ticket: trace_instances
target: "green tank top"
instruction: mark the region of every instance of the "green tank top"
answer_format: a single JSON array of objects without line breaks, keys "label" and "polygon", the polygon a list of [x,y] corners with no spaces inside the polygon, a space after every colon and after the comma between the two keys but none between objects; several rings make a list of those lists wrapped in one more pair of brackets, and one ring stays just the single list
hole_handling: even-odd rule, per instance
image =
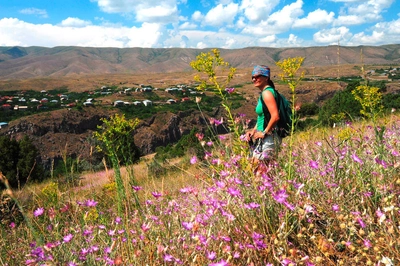
[{"label": "green tank top", "polygon": [[[264,125],[264,122],[265,116],[263,111],[261,99],[262,93],[261,93],[256,106],[255,111],[257,115],[257,125],[256,129],[259,131],[264,131],[267,125]],[[274,97],[276,97],[275,92],[275,91],[272,87],[268,86],[262,91],[268,90],[272,93]]]}]

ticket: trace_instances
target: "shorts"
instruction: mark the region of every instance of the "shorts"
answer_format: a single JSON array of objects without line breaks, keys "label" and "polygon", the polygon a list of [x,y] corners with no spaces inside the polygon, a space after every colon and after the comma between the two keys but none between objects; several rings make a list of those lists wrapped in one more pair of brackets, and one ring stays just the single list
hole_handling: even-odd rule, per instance
[{"label": "shorts", "polygon": [[250,150],[250,157],[260,160],[263,160],[270,159],[276,155],[277,151],[278,151],[282,141],[281,137],[278,136],[277,133],[274,133],[270,135],[266,135],[263,139],[257,139],[254,143],[254,145],[251,145]]}]

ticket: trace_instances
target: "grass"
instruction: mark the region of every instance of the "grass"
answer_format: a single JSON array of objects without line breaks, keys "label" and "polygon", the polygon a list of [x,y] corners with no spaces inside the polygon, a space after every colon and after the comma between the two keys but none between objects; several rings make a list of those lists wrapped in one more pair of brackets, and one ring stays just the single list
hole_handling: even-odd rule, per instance
[{"label": "grass", "polygon": [[[0,265],[396,265],[400,263],[399,205],[400,189],[400,120],[397,114],[378,121],[386,127],[377,127],[383,133],[381,141],[377,141],[375,127],[366,121],[332,129],[316,129],[296,134],[290,151],[285,139],[277,160],[260,174],[254,174],[251,166],[245,156],[247,147],[244,142],[242,149],[234,154],[226,140],[206,144],[213,147],[204,160],[192,156],[163,165],[170,170],[164,176],[150,177],[147,168],[151,159],[142,160],[138,165],[121,169],[127,195],[122,216],[117,215],[115,187],[112,170],[91,174],[92,183],[83,180],[81,186],[61,186],[55,181],[27,187],[22,191],[7,191],[23,206],[26,222],[11,217],[1,225]],[[294,172],[291,179],[287,179],[289,151],[293,157]]]}]

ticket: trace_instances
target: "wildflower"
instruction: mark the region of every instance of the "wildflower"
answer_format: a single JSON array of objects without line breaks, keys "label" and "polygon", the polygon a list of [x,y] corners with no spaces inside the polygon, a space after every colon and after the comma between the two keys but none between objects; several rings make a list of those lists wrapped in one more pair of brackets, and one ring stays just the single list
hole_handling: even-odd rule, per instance
[{"label": "wildflower", "polygon": [[196,156],[194,156],[190,159],[190,163],[192,164],[196,164],[198,160]]},{"label": "wildflower", "polygon": [[97,202],[92,199],[89,199],[85,201],[85,206],[90,207],[94,207],[99,203]]},{"label": "wildflower", "polygon": [[240,136],[240,140],[243,141],[247,141],[247,138],[245,134],[244,134]]},{"label": "wildflower", "polygon": [[116,224],[120,224],[122,220],[120,217],[116,217],[115,222]]},{"label": "wildflower", "polygon": [[71,261],[72,262],[68,262],[67,266],[77,266],[77,264]]},{"label": "wildflower", "polygon": [[340,211],[340,207],[336,204],[335,203],[332,207],[332,210],[336,212],[339,212]]},{"label": "wildflower", "polygon": [[150,228],[150,224],[143,223],[141,227],[141,229],[145,232],[149,230]]},{"label": "wildflower", "polygon": [[287,195],[285,190],[281,190],[279,191],[273,195],[273,198],[279,203],[283,203],[285,202],[287,197],[289,196]]},{"label": "wildflower", "polygon": [[314,169],[318,169],[318,162],[316,161],[310,160],[309,166]]},{"label": "wildflower", "polygon": [[388,165],[384,160],[381,160],[377,158],[375,158],[375,162],[378,164],[379,164],[385,168],[386,169]]},{"label": "wildflower", "polygon": [[352,159],[356,162],[360,164],[363,164],[363,162],[354,152],[351,156]]},{"label": "wildflower", "polygon": [[163,195],[159,192],[153,192],[151,193],[155,198],[159,199],[158,198],[162,196]]},{"label": "wildflower", "polygon": [[214,142],[210,141],[205,144],[210,147],[214,144],[212,143]]},{"label": "wildflower", "polygon": [[44,208],[39,208],[34,211],[34,216],[36,217],[41,216],[44,212]]},{"label": "wildflower", "polygon": [[359,217],[358,216],[357,221],[361,227],[361,228],[365,228],[366,226],[362,219]]},{"label": "wildflower", "polygon": [[240,190],[237,189],[232,187],[229,187],[227,191],[228,191],[228,193],[232,196],[241,196],[241,194]]},{"label": "wildflower", "polygon": [[215,260],[216,258],[216,252],[212,251],[211,252],[207,252],[207,258],[210,260]]},{"label": "wildflower", "polygon": [[371,242],[369,241],[371,240],[365,239],[363,242],[365,247],[367,248],[371,248],[372,246]]},{"label": "wildflower", "polygon": [[260,207],[260,204],[254,202],[251,202],[251,203],[243,205],[248,209],[255,209]]},{"label": "wildflower", "polygon": [[195,97],[195,101],[196,103],[200,103],[202,98],[200,97]]},{"label": "wildflower", "polygon": [[221,262],[213,263],[212,263],[207,266],[229,266],[228,262],[224,260],[219,261]]},{"label": "wildflower", "polygon": [[142,189],[142,187],[138,186],[132,186],[132,187],[136,192]]},{"label": "wildflower", "polygon": [[164,261],[171,262],[175,259],[174,258],[172,255],[166,254],[164,256]]},{"label": "wildflower", "polygon": [[216,126],[217,124],[217,126],[223,124],[223,118],[222,116],[220,120],[216,120],[215,118],[214,122]]},{"label": "wildflower", "polygon": [[12,221],[9,225],[9,227],[13,229],[14,227],[15,229],[16,224],[13,222]]},{"label": "wildflower", "polygon": [[73,235],[71,234],[69,234],[63,237],[64,244],[65,243],[67,243],[71,241],[73,237]]},{"label": "wildflower", "polygon": [[202,133],[196,133],[195,135],[198,139],[200,141],[204,138],[204,134]]},{"label": "wildflower", "polygon": [[193,223],[189,222],[182,222],[182,226],[187,230],[192,230],[193,226]]},{"label": "wildflower", "polygon": [[383,224],[382,223],[386,218],[385,213],[383,213],[378,207],[378,211],[377,209],[376,214],[379,219],[379,224]]},{"label": "wildflower", "polygon": [[235,88],[226,88],[225,90],[227,93],[232,94],[234,92]]}]

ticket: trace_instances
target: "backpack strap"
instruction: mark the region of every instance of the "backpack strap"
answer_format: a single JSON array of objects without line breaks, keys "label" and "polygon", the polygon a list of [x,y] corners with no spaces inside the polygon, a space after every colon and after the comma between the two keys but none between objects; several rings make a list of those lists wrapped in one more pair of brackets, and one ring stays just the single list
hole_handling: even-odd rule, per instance
[{"label": "backpack strap", "polygon": [[265,90],[268,90],[268,88],[272,88],[274,92],[273,95],[277,105],[278,111],[279,109],[278,103],[279,105],[278,99],[279,95],[278,91],[274,88],[270,86],[267,86],[260,94],[260,100],[262,104],[263,114],[264,112],[264,117],[263,130],[264,128],[264,131],[268,124],[270,119],[271,119],[271,115],[263,99],[262,94]]}]

